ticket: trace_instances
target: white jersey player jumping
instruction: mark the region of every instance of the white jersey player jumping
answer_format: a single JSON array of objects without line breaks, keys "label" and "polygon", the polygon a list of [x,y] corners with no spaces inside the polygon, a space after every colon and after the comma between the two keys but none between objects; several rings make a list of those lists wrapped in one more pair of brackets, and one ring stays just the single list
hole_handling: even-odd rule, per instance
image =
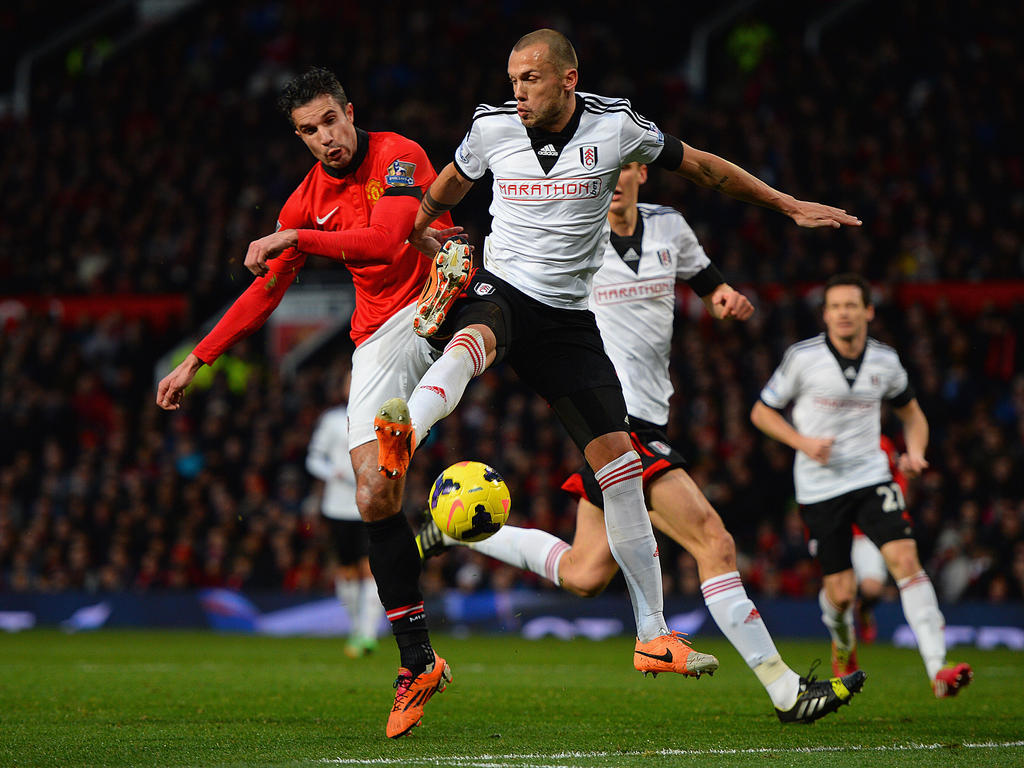
[{"label": "white jersey player jumping", "polygon": [[[847,674],[857,668],[853,612],[856,583],[851,560],[852,524],[856,524],[879,548],[899,589],[904,615],[914,634],[936,697],[953,696],[973,679],[970,666],[964,663],[946,666],[945,624],[932,583],[921,565],[901,489],[890,471],[888,457],[880,444],[882,400],[888,401],[903,424],[907,450],[897,463],[900,471],[912,478],[929,466],[924,457],[929,429],[896,351],[868,336],[868,323],[875,317],[868,284],[858,275],[846,274],[833,277],[825,285],[823,315],[827,332],[790,346],[751,412],[751,422],[769,436],[795,449],[794,476],[797,502],[810,535],[811,550],[823,566],[824,578],[819,598],[823,622],[832,636],[832,662],[835,673]],[[780,411],[793,402],[792,426]]]},{"label": "white jersey player jumping", "polygon": [[[638,163],[623,166],[608,215],[612,233],[604,248],[604,261],[594,278],[590,302],[607,351],[621,382],[631,426],[630,437],[642,460],[644,490],[653,523],[696,558],[704,600],[715,622],[763,684],[782,722],[809,722],[833,712],[851,698],[836,693],[847,685],[840,679],[816,682],[800,678],[782,659],[754,603],[748,598],[737,568],[735,546],[720,517],[685,470],[685,460],[669,443],[666,431],[672,387],[669,366],[677,281],[685,281],[716,318],[748,319],[755,311],[746,297],[729,286],[704,251],[684,217],[673,208],[637,203],[639,187],[647,178],[647,167]],[[517,567],[529,570],[585,598],[600,594],[619,570],[607,543],[601,494],[592,471],[585,467],[562,486],[579,499],[575,537],[571,546],[546,531],[505,526],[486,540],[466,546]],[[417,539],[425,556],[434,555],[459,542],[444,535],[427,514]],[[847,681],[852,696],[863,682],[858,679]]]},{"label": "white jersey player jumping", "polygon": [[469,381],[498,359],[505,359],[526,383],[549,402],[595,472],[603,496],[609,547],[625,576],[638,632],[633,661],[638,671],[668,671],[694,676],[717,669],[715,657],[693,651],[677,633],[669,633],[664,617],[660,563],[641,487],[642,463],[627,434],[628,420],[620,385],[587,304],[592,275],[600,264],[607,210],[623,163],[653,163],[704,185],[787,214],[799,224],[811,227],[861,223],[838,208],[794,200],[720,157],[688,147],[633,111],[628,101],[576,93],[578,58],[567,38],[553,30],[539,30],[521,38],[510,53],[508,71],[515,99],[502,107],[479,107],[453,161],[444,169],[423,200],[408,241],[426,253],[437,254],[441,244],[427,234],[428,224],[456,204],[489,169],[493,174],[492,229],[483,249],[484,267],[475,273],[443,324],[438,313],[447,314],[450,283],[459,270],[447,270],[450,247],[439,252],[433,277],[417,311],[427,333],[438,327],[436,339],[450,338],[444,353],[421,380],[408,402],[396,399],[383,404],[376,421],[381,471],[392,477],[403,476],[419,436],[455,409]]}]

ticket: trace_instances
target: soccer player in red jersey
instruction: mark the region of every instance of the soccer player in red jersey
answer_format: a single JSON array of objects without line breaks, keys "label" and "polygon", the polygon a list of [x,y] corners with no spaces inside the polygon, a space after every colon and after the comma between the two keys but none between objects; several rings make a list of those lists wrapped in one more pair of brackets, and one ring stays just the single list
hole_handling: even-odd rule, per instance
[{"label": "soccer player in red jersey", "polygon": [[[430,272],[430,260],[407,243],[423,192],[437,176],[421,146],[396,133],[361,131],[353,122],[353,107],[334,74],[316,67],[285,85],[278,103],[317,162],[282,207],[276,232],[251,243],[244,263],[257,277],[192,353],[158,384],[157,405],[167,410],[178,409],[184,391],[202,365],[213,363],[225,350],[260,327],[277,306],[310,253],[342,261],[352,273],[356,300],[351,324],[354,349],[349,417],[350,452],[357,480],[357,504],[368,533],[370,565],[400,651],[401,661],[394,705],[387,726],[388,737],[402,736],[419,723],[425,702],[452,679],[448,664],[431,648],[419,586],[420,560],[414,536],[400,507],[404,486],[379,474],[373,420],[377,405],[388,397],[407,396],[433,360],[429,343],[412,331],[416,300]],[[447,217],[431,234],[441,239],[460,231]]]}]

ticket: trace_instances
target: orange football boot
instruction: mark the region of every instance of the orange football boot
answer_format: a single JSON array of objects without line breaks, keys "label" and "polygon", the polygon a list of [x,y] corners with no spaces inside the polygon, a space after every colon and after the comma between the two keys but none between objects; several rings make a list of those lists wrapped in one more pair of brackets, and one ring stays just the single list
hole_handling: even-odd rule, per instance
[{"label": "orange football boot", "polygon": [[444,321],[450,308],[472,276],[470,250],[469,244],[454,239],[447,241],[435,256],[428,279],[421,291],[413,321],[414,332],[423,337],[433,336]]},{"label": "orange football boot", "polygon": [[424,706],[434,694],[442,692],[453,679],[453,675],[449,666],[443,658],[435,654],[435,659],[432,669],[413,676],[407,668],[400,668],[394,685],[396,690],[394,703],[388,719],[386,733],[388,738],[398,738],[408,733],[421,722]]},{"label": "orange football boot", "polygon": [[673,631],[645,643],[637,640],[634,652],[634,668],[646,674],[650,673],[655,676],[660,672],[673,672],[698,678],[705,673],[712,675],[719,668],[719,661],[715,656],[699,652],[691,648],[688,641],[684,639],[685,633]]},{"label": "orange football boot", "polygon": [[402,398],[392,398],[383,404],[374,420],[374,429],[378,444],[378,470],[388,478],[401,478],[406,473],[415,445],[415,434],[407,404]]}]

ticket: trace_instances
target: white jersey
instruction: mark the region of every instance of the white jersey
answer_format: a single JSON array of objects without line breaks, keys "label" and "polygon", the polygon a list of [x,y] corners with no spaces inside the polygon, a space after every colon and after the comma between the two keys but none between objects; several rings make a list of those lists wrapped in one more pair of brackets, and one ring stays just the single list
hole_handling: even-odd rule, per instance
[{"label": "white jersey", "polygon": [[576,110],[567,127],[557,134],[525,128],[517,114],[515,100],[498,107],[482,105],[476,109],[470,130],[456,151],[455,165],[466,178],[479,181],[488,169],[493,173],[492,230],[484,244],[484,268],[548,306],[585,310],[593,275],[600,265],[608,225],[606,217],[622,165],[634,161],[649,163],[658,157],[664,146],[664,136],[655,124],[638,115],[627,101],[578,92]]},{"label": "white jersey", "polygon": [[780,410],[793,400],[792,424],[800,434],[820,438],[834,437],[828,464],[823,466],[798,450],[794,464],[794,476],[797,503],[808,504],[834,498],[850,491],[890,481],[891,477],[887,456],[880,446],[881,426],[880,405],[884,398],[904,405],[912,397],[907,374],[895,350],[869,337],[859,367],[849,363],[843,364],[824,333],[790,347],[759,397],[766,405]]},{"label": "white jersey", "polygon": [[613,363],[622,386],[628,414],[661,426],[668,422],[670,396],[673,392],[669,371],[669,362],[675,302],[676,279],[689,280],[710,266],[710,261],[684,217],[673,208],[639,203],[638,227],[633,236],[606,241],[603,264],[594,276],[590,307],[595,314],[607,354]]},{"label": "white jersey", "polygon": [[342,405],[327,410],[322,414],[311,439],[306,461],[306,468],[312,475],[325,482],[321,508],[322,514],[329,518],[341,520],[361,520],[356,504],[356,479],[349,452],[347,408]]}]

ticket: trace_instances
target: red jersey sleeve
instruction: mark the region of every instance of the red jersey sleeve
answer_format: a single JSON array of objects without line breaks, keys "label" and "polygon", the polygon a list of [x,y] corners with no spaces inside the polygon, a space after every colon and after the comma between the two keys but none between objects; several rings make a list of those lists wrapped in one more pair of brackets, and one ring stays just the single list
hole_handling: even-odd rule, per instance
[{"label": "red jersey sleeve", "polygon": [[380,156],[377,170],[383,179],[383,191],[371,214],[369,227],[336,231],[298,229],[298,249],[305,253],[320,255],[354,265],[360,265],[390,262],[412,229],[422,196],[437,175],[423,149],[413,141],[395,136],[395,141]]},{"label": "red jersey sleeve", "polygon": [[[196,347],[193,352],[203,363],[211,364],[226,350],[261,327],[280,302],[286,290],[292,283],[305,261],[305,254],[291,247],[268,262],[268,274],[255,279],[246,291],[237,299],[209,333]],[[285,204],[278,219],[278,228],[297,228],[306,224],[308,220],[301,207],[299,190],[295,191]]]},{"label": "red jersey sleeve", "polygon": [[305,229],[298,229],[298,249],[304,253],[323,256],[354,266],[390,262],[411,231],[419,205],[419,198],[404,196],[382,196],[373,209],[369,227],[348,230],[328,231]]}]

